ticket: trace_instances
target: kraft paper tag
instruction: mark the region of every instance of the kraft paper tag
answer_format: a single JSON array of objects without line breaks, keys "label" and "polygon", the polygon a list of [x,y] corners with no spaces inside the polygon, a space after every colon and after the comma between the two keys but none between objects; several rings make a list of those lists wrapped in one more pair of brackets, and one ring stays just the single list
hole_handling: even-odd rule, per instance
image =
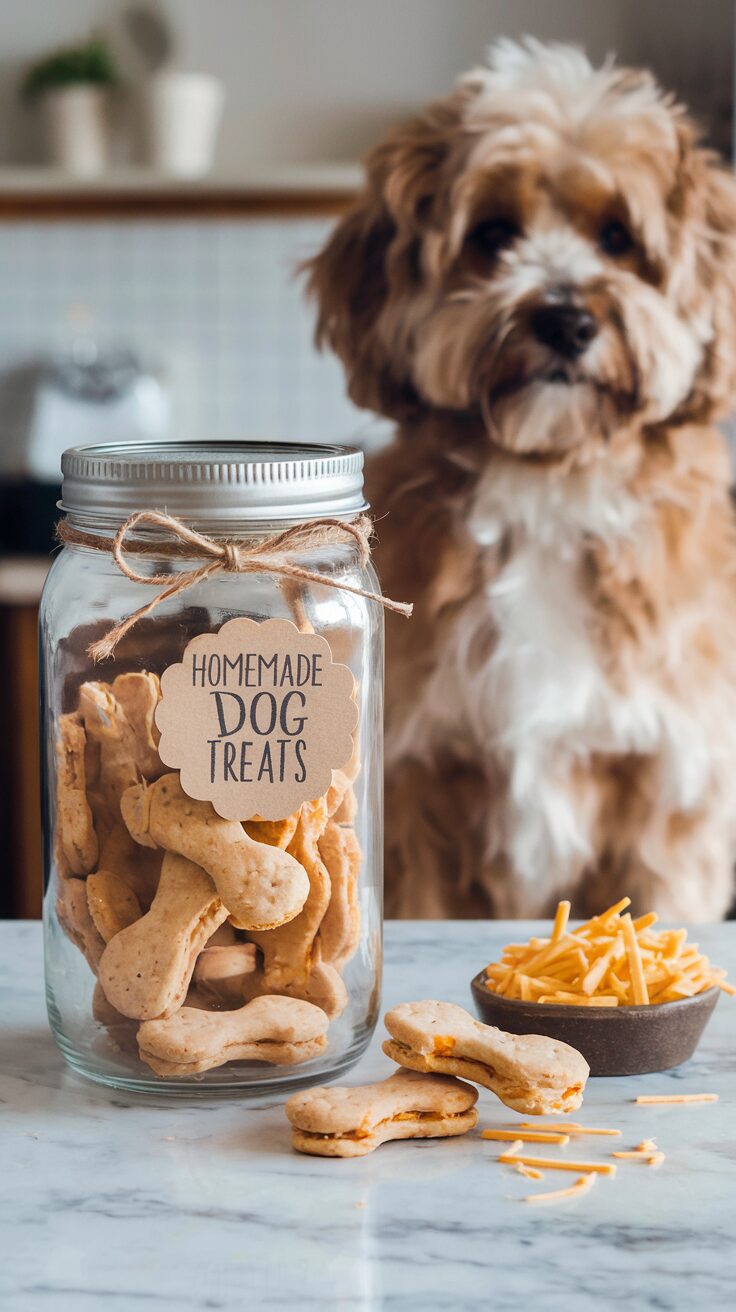
[{"label": "kraft paper tag", "polygon": [[161,736],[158,752],[164,764],[180,771],[181,786],[191,798],[210,801],[220,817],[244,821],[255,815],[271,820],[283,818],[297,810],[301,803],[322,796],[331,785],[332,771],[346,764],[353,752],[352,732],[357,722],[354,676],[347,666],[333,662],[329,643],[318,635],[301,633],[291,621],[276,619],[260,622],[240,617],[226,622],[218,632],[200,635],[188,643],[181,662],[167,667],[161,678],[162,697],[155,716]]}]

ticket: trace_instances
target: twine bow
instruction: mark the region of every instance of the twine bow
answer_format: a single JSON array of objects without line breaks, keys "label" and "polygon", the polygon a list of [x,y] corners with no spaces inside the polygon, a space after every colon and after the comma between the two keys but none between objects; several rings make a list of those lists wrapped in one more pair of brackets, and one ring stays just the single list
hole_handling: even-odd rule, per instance
[{"label": "twine bow", "polygon": [[[63,519],[57,526],[57,535],[63,543],[109,552],[124,576],[135,583],[162,588],[155,597],[109,630],[107,634],[87,648],[87,653],[95,663],[112,655],[123,636],[162,603],[217,573],[271,573],[344,591],[375,601],[387,609],[406,616],[412,614],[412,605],[395,601],[317,570],[306,569],[291,558],[292,553],[353,542],[357,548],[362,567],[369,561],[372,524],[368,516],[362,515],[351,521],[328,518],[296,525],[272,537],[253,543],[242,541],[219,541],[197,532],[178,519],[163,512],[146,510],[134,513],[121,525],[113,540],[77,529]],[[168,558],[203,558],[204,564],[187,571],[143,574],[125,558],[132,553],[154,554]],[[129,535],[141,524],[171,533],[174,541],[155,545],[143,539],[130,539]]]}]

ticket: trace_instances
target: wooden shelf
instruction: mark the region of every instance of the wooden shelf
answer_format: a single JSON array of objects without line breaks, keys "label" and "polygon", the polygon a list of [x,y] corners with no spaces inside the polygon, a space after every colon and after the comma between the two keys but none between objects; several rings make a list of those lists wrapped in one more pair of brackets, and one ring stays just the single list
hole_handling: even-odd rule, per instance
[{"label": "wooden shelf", "polygon": [[74,178],[48,168],[0,168],[0,221],[82,219],[137,218],[242,217],[336,214],[348,207],[360,187],[361,171],[356,164],[321,164],[311,165],[258,167],[238,177],[213,175],[196,181],[174,179],[143,169],[123,169],[92,180]]}]

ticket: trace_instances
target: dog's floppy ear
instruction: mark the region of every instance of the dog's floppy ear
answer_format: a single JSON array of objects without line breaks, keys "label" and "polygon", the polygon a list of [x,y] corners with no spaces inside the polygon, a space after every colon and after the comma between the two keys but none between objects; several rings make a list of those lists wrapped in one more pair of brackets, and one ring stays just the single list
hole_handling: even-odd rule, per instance
[{"label": "dog's floppy ear", "polygon": [[714,339],[710,347],[707,375],[707,389],[714,416],[726,416],[736,400],[736,177],[718,164],[708,161],[706,188],[706,232],[710,250],[704,273],[712,300]]},{"label": "dog's floppy ear", "polygon": [[683,148],[683,167],[689,199],[685,204],[691,230],[695,235],[693,316],[710,323],[711,333],[693,391],[685,405],[688,415],[700,419],[720,418],[729,414],[736,401],[736,177],[713,152],[699,148],[693,142],[693,135],[686,122],[679,127]]},{"label": "dog's floppy ear", "polygon": [[308,293],[317,303],[316,343],[332,348],[345,365],[349,396],[358,405],[398,419],[415,409],[416,399],[401,348],[392,332],[391,303],[402,301],[405,314],[406,298],[421,285],[420,239],[429,219],[447,146],[451,102],[440,102],[424,115],[395,130],[366,160],[366,186],[351,211],[339,222],[321,252],[304,266],[308,274]]}]

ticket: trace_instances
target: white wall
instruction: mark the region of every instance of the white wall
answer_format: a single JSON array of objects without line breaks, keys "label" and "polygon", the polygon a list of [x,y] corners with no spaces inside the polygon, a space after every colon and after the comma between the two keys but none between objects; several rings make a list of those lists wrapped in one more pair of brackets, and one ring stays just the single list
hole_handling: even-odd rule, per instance
[{"label": "white wall", "polygon": [[[178,63],[219,73],[227,83],[228,106],[220,146],[220,167],[233,172],[249,161],[349,159],[362,152],[387,123],[422,101],[447,89],[459,72],[480,60],[484,46],[498,34],[533,34],[580,42],[597,58],[613,48],[625,59],[650,63],[716,125],[714,135],[727,143],[730,128],[733,0],[490,0],[159,0],[174,33]],[[108,32],[131,78],[139,72],[125,38],[124,0],[25,0],[0,6],[0,161],[20,161],[40,148],[31,116],[17,104],[18,68],[51,48],[96,28]]]}]

